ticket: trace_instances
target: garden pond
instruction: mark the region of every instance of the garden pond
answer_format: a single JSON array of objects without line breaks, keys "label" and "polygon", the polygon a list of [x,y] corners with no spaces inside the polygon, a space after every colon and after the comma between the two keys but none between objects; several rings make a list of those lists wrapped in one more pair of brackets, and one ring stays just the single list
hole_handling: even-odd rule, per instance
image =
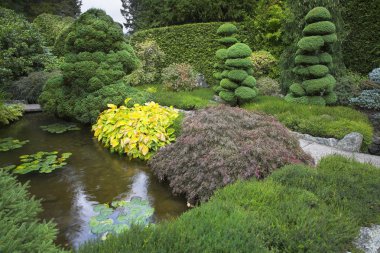
[{"label": "garden pond", "polygon": [[67,165],[48,174],[33,173],[18,176],[19,180],[24,183],[30,181],[30,192],[42,201],[43,212],[41,218],[47,220],[52,220],[57,224],[59,231],[57,243],[66,247],[78,247],[81,243],[96,237],[91,231],[89,224],[91,218],[97,214],[94,209],[98,204],[109,203],[116,200],[130,200],[135,197],[139,197],[143,200],[147,200],[149,204],[154,210],[153,221],[156,222],[177,217],[187,209],[185,199],[173,196],[168,185],[159,182],[144,162],[136,161],[131,161],[126,157],[111,153],[100,145],[93,136],[89,126],[79,126],[80,130],[70,131],[59,134],[50,133],[42,130],[41,126],[63,122],[55,118],[41,113],[26,114],[23,119],[9,126],[0,129],[0,139],[10,137],[21,140],[30,140],[21,148],[0,153],[0,167],[20,164],[19,156],[33,154],[42,151],[56,151],[60,153],[71,152],[71,156],[67,161]]}]

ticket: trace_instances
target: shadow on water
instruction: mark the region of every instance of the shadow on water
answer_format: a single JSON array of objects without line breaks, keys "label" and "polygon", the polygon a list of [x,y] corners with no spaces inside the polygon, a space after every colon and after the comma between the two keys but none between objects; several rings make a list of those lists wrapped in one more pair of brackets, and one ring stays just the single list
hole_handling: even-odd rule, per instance
[{"label": "shadow on water", "polygon": [[74,153],[68,161],[68,165],[62,169],[49,174],[35,174],[20,176],[19,180],[23,182],[30,181],[30,192],[42,201],[43,211],[40,217],[46,220],[54,220],[58,227],[59,231],[57,242],[62,245],[76,247],[85,241],[92,238],[88,224],[90,217],[94,215],[93,206],[99,203],[108,203],[116,199],[129,199],[134,196],[138,196],[148,200],[155,209],[155,220],[159,221],[176,217],[186,210],[186,200],[172,195],[168,186],[160,183],[143,162],[137,161],[129,161],[128,158],[112,154],[101,146],[93,137],[89,127],[81,125],[81,130],[59,134],[51,134],[41,130],[40,126],[59,122],[59,120],[41,113],[25,115],[23,119],[5,128],[0,128],[0,138],[11,137],[23,140],[30,140],[30,142],[20,149],[0,153],[0,167],[7,165],[19,163],[19,156],[26,154],[31,154],[41,151],[50,151],[69,152]]}]

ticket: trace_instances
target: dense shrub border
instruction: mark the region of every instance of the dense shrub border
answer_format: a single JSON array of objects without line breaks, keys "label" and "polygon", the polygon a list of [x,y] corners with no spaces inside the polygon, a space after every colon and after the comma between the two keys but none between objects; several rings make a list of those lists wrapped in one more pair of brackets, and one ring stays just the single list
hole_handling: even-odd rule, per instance
[{"label": "dense shrub border", "polygon": [[372,141],[373,133],[373,128],[367,116],[364,114],[348,107],[336,106],[338,107],[328,107],[313,105],[305,105],[289,103],[280,98],[263,96],[258,98],[255,102],[245,105],[244,108],[251,110],[264,112],[275,117],[290,129],[295,131],[315,136],[341,139],[346,135],[352,132],[358,132],[364,135],[364,139],[362,149],[366,150]]},{"label": "dense shrub border", "polygon": [[1,240],[0,247],[0,252],[64,252],[55,246],[54,241],[56,237],[57,231],[54,224],[50,222],[41,222],[38,218],[38,214],[42,211],[40,202],[29,196],[27,183],[23,185],[17,182],[16,178],[2,170],[0,170],[0,227],[0,236]]},{"label": "dense shrub border", "polygon": [[78,251],[82,253],[93,252],[264,252],[313,252],[317,253],[332,252],[345,252],[349,250],[356,252],[352,243],[359,232],[359,227],[374,222],[379,222],[380,170],[369,165],[357,163],[343,157],[329,157],[323,159],[316,169],[298,165],[289,166],[276,172],[264,181],[259,182],[255,181],[238,182],[218,191],[209,202],[187,212],[176,220],[147,228],[141,228],[135,227],[121,235],[112,237],[103,242],[96,242],[85,245]]}]

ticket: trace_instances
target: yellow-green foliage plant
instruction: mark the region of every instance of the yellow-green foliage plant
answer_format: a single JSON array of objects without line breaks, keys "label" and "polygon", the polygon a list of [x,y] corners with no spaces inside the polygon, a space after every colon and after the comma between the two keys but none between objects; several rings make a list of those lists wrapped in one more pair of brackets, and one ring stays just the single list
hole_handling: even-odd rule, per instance
[{"label": "yellow-green foliage plant", "polygon": [[[136,104],[130,108],[123,106],[118,107],[112,104],[108,104],[108,109],[102,112],[99,117],[96,124],[92,128],[95,136],[104,146],[108,148],[113,152],[121,154],[126,154],[131,158],[137,158],[143,160],[148,160],[162,147],[174,141],[175,141],[175,130],[173,127],[174,120],[180,115],[176,109],[163,107],[154,102],[150,102],[143,105]],[[125,104],[127,104],[130,99],[126,99]]]}]

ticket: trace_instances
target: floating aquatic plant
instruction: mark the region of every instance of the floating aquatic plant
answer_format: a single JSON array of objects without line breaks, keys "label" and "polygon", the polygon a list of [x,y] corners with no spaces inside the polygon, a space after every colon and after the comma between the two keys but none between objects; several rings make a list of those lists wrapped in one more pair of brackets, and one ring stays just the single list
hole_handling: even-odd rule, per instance
[{"label": "floating aquatic plant", "polygon": [[76,126],[78,125],[72,124],[66,124],[56,123],[54,124],[42,126],[40,127],[41,129],[50,133],[60,134],[69,131],[73,131],[80,130],[80,128]]},{"label": "floating aquatic plant", "polygon": [[143,200],[139,197],[135,197],[128,201],[123,200],[119,201],[114,201],[110,204],[99,204],[94,207],[94,211],[98,213],[97,215],[92,217],[89,223],[92,233],[99,236],[104,240],[106,239],[108,234],[113,233],[117,234],[129,229],[132,224],[141,225],[145,226],[149,224],[152,216],[153,216],[154,210],[149,204],[148,200]]},{"label": "floating aquatic plant", "polygon": [[69,153],[64,153],[58,158],[58,151],[53,152],[39,152],[35,154],[29,155],[24,155],[20,157],[22,163],[18,166],[14,165],[8,166],[0,169],[10,171],[16,174],[26,174],[32,172],[46,173],[50,173],[57,169],[61,168],[67,164],[65,161],[73,154]]},{"label": "floating aquatic plant", "polygon": [[25,144],[29,142],[29,140],[19,141],[21,140],[10,138],[10,137],[8,138],[0,139],[0,152],[3,152],[15,149],[20,148],[25,145]]}]

